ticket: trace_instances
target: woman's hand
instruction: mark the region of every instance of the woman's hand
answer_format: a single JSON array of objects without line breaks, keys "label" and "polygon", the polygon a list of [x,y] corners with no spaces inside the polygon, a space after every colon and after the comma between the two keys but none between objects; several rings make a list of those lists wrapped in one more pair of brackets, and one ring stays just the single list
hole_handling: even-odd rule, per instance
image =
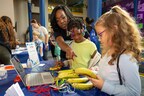
[{"label": "woman's hand", "polygon": [[92,78],[88,77],[91,82],[92,82],[94,86],[100,89],[102,89],[102,88],[104,81],[101,77],[97,75],[97,79]]},{"label": "woman's hand", "polygon": [[69,59],[73,59],[75,55],[76,58],[77,56],[76,55],[70,47],[66,49],[66,58]]}]

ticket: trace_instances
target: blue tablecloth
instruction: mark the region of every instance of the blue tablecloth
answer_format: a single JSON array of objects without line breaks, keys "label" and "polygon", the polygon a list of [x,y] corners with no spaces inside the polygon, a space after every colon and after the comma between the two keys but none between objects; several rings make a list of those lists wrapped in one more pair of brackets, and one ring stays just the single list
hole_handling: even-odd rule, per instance
[{"label": "blue tablecloth", "polygon": [[[27,51],[23,51],[25,52],[22,52],[18,54],[13,54],[13,56],[15,56],[19,59],[21,63],[26,63],[28,58],[29,58],[28,52]],[[42,61],[43,61],[43,58],[39,55],[41,54],[38,54],[39,60]]]},{"label": "blue tablecloth", "polygon": [[[108,96],[108,95],[101,93],[100,94],[102,95],[97,95],[99,94],[99,90],[95,88],[93,88],[91,89],[86,91],[78,90],[73,91],[73,93],[65,92],[61,92],[51,89],[50,90],[50,96]],[[12,70],[8,71],[8,78],[4,80],[0,81],[0,96],[4,96],[6,90],[13,84],[14,84],[14,80],[17,75],[16,71],[15,70]],[[42,96],[44,95],[40,94],[39,95],[33,92],[31,92],[24,86],[22,82],[19,82],[20,88],[21,86],[23,93],[24,91],[25,96],[32,96],[36,95],[38,96]],[[44,68],[48,68],[54,66],[54,61],[52,60],[48,60],[50,61],[41,61],[41,63],[45,63],[45,64]],[[28,74],[28,70],[30,73],[30,69],[26,69],[26,70]]]}]

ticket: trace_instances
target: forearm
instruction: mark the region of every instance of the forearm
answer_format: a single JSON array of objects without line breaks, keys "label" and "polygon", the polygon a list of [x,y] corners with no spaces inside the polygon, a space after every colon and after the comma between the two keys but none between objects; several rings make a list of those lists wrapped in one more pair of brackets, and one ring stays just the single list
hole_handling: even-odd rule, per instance
[{"label": "forearm", "polygon": [[45,37],[45,43],[48,44],[49,38],[48,34],[46,34]]},{"label": "forearm", "polygon": [[60,36],[56,38],[56,41],[61,49],[62,50],[66,52],[67,52],[67,50],[71,49],[64,41],[64,39]]},{"label": "forearm", "polygon": [[130,88],[130,86],[124,85],[116,85],[111,83],[107,81],[105,81],[101,90],[102,91],[109,94],[109,95],[122,96],[140,96],[140,92],[139,94],[138,90],[130,90],[134,88]]},{"label": "forearm", "polygon": [[43,50],[41,46],[40,48],[39,52],[40,50],[40,54],[42,57]]}]

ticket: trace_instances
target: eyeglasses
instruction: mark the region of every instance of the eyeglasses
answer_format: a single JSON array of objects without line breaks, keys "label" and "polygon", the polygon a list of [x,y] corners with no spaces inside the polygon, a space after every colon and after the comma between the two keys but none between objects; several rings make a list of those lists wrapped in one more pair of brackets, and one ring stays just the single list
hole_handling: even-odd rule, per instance
[{"label": "eyeglasses", "polygon": [[102,37],[102,35],[106,30],[103,31],[98,34],[99,37]]}]

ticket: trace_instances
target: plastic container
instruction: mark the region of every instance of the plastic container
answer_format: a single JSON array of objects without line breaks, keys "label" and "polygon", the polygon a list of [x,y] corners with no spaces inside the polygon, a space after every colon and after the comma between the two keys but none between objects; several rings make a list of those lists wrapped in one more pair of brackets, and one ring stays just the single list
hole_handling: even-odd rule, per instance
[{"label": "plastic container", "polygon": [[7,78],[7,70],[5,68],[4,64],[0,64],[0,80],[3,80]]}]

